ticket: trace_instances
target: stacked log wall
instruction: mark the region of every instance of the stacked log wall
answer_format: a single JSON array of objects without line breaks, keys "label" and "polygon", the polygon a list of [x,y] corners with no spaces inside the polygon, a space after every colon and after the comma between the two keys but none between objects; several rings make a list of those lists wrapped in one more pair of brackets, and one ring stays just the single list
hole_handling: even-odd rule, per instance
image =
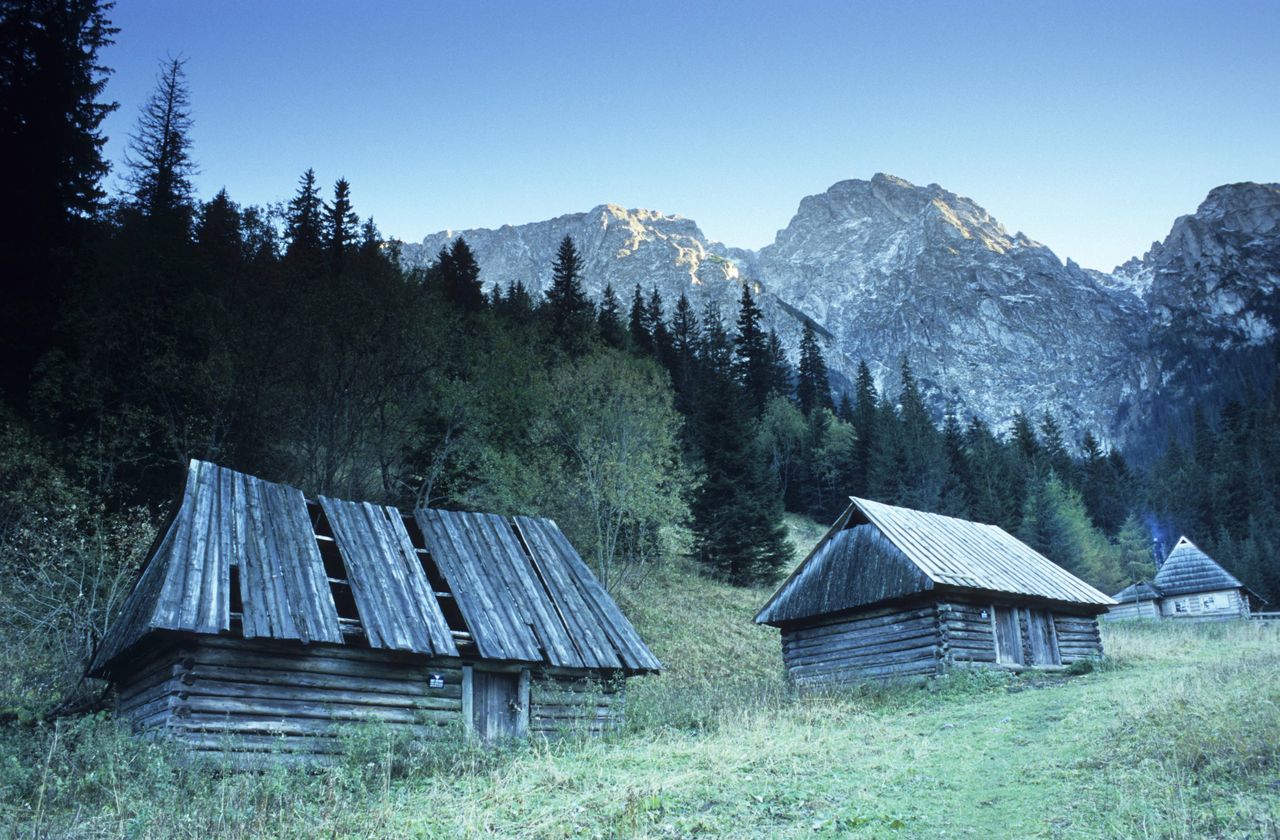
[{"label": "stacked log wall", "polygon": [[[140,668],[128,681],[121,680],[119,712],[139,729],[170,735],[197,751],[244,753],[282,752],[322,755],[337,751],[343,724],[379,723],[423,737],[443,734],[449,726],[461,726],[462,678],[460,663],[366,649],[211,637],[176,646],[157,656],[157,668]],[[442,675],[444,687],[430,688],[429,675]]]},{"label": "stacked log wall", "polygon": [[911,605],[871,610],[814,623],[784,628],[782,632],[783,659],[790,678],[799,689],[806,690],[840,687],[870,680],[913,679],[938,673],[941,654],[941,636],[938,607],[932,603]]},{"label": "stacked log wall", "polygon": [[1055,613],[1053,617],[1062,665],[1068,665],[1074,662],[1104,655],[1097,617],[1095,616]]},{"label": "stacked log wall", "polygon": [[1102,616],[1108,620],[1149,619],[1157,620],[1161,617],[1159,608],[1154,601],[1126,602],[1112,608]]},{"label": "stacked log wall", "polygon": [[625,722],[625,681],[620,677],[602,677],[589,672],[561,672],[539,671],[533,673],[530,688],[529,733],[555,739],[570,735],[599,735],[606,731],[621,727]]},{"label": "stacked log wall", "polygon": [[949,664],[981,666],[994,666],[996,662],[996,650],[991,605],[956,602],[945,602],[938,604],[942,659]]}]

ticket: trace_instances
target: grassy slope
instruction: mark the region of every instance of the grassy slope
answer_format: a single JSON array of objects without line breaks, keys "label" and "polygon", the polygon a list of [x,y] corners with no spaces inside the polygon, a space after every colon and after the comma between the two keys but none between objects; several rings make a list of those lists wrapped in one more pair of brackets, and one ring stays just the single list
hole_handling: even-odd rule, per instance
[{"label": "grassy slope", "polygon": [[624,601],[640,630],[670,670],[632,685],[632,707],[638,731],[608,743],[564,745],[523,754],[481,778],[436,782],[399,800],[391,825],[415,833],[560,837],[589,836],[904,837],[1136,837],[1277,836],[1280,821],[1280,626],[1108,626],[1105,639],[1114,660],[1103,670],[1075,677],[1007,679],[993,675],[962,675],[931,689],[882,689],[849,696],[794,700],[784,691],[776,631],[749,623],[768,591],[735,590],[701,580],[684,570],[667,570]]},{"label": "grassy slope", "polygon": [[[80,786],[45,807],[44,825],[66,827],[68,836],[515,837],[1276,837],[1280,821],[1280,627],[1255,624],[1107,627],[1105,640],[1112,660],[1101,670],[1063,680],[962,674],[929,688],[870,689],[838,696],[795,699],[782,678],[776,631],[751,625],[751,617],[769,592],[731,589],[702,579],[686,567],[659,571],[621,600],[666,666],[665,674],[631,682],[628,731],[606,741],[529,745],[499,757],[458,754],[447,761],[451,771],[383,777],[376,743],[365,759],[313,776],[286,773],[213,775],[167,764],[97,737],[60,783]],[[32,828],[30,802],[0,812],[21,836]],[[812,528],[799,538],[811,545],[820,531]],[[0,794],[4,794],[4,756],[0,755]]]}]

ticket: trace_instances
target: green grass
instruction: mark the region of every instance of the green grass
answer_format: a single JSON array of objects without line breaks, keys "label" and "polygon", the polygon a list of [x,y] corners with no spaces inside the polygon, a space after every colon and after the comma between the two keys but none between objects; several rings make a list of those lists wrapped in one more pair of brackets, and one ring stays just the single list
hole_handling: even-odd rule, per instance
[{"label": "green grass", "polygon": [[494,754],[449,744],[422,754],[365,732],[347,762],[320,772],[216,773],[175,761],[162,746],[138,744],[101,719],[62,723],[56,746],[49,731],[14,730],[0,744],[0,836],[139,837],[733,837],[1260,838],[1280,836],[1280,627],[1254,624],[1105,626],[1108,659],[1086,674],[1063,677],[959,673],[924,688],[867,688],[831,696],[796,698],[783,680],[776,631],[750,623],[769,591],[736,589],[704,580],[685,566],[656,571],[621,601],[668,670],[629,684],[627,730],[606,740],[536,743]]}]

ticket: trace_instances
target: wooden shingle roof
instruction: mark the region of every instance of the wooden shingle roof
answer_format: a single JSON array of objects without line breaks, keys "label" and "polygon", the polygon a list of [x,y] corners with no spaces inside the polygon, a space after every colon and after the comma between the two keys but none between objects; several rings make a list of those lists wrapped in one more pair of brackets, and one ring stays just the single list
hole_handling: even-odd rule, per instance
[{"label": "wooden shingle roof", "polygon": [[[192,461],[181,501],[124,606],[97,650],[89,673],[103,676],[118,658],[154,630],[217,635],[231,630],[231,567],[237,567],[243,636],[345,644],[340,623],[311,513],[301,491],[204,462]],[[422,509],[414,513],[431,557],[455,600],[481,658],[565,667],[655,671],[662,667],[552,520]],[[405,517],[395,508],[321,497],[319,503],[342,561],[366,642],[370,647],[441,656],[460,655],[436,594],[406,527]]]},{"label": "wooden shingle roof", "polygon": [[1162,593],[1150,583],[1144,582],[1138,582],[1128,586],[1113,596],[1113,599],[1122,604],[1140,601],[1150,601],[1159,599],[1163,597]]},{"label": "wooden shingle roof", "polygon": [[[852,504],[804,562],[768,601],[756,617],[756,623],[775,624],[837,612],[938,589],[991,592],[1089,608],[1099,612],[1115,601],[996,526],[899,507],[852,497]],[[845,536],[846,531],[858,532],[867,524],[885,538],[878,547],[867,538]]]},{"label": "wooden shingle roof", "polygon": [[1164,596],[1174,596],[1198,592],[1244,588],[1243,584],[1200,549],[1186,537],[1182,536],[1164,561],[1154,579],[1154,585]]}]

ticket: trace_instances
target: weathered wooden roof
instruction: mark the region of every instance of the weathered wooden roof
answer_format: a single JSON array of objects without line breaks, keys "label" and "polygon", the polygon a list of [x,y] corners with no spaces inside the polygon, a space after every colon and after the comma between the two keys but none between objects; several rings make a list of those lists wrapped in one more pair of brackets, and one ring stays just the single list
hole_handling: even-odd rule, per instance
[{"label": "weathered wooden roof", "polygon": [[[345,644],[312,516],[301,491],[200,461],[191,462],[182,500],[125,604],[94,657],[91,673],[106,674],[114,660],[154,630],[215,634],[231,631],[231,567],[238,568],[243,636]],[[552,520],[429,510],[414,512],[431,556],[456,602],[481,657],[565,667],[656,671],[660,665]],[[400,512],[394,508],[320,497],[319,503],[338,549],[368,646],[433,655],[459,656],[451,630]]]},{"label": "weathered wooden roof", "polygon": [[1155,577],[1154,584],[1164,596],[1174,596],[1197,592],[1243,588],[1243,584],[1183,535],[1166,558]]},{"label": "weathered wooden roof", "polygon": [[[789,577],[756,616],[756,623],[777,624],[838,612],[937,589],[985,591],[1086,607],[1099,610],[1116,602],[996,526],[903,508],[852,497],[851,505],[795,572]],[[872,526],[884,539],[863,536],[866,525]]]},{"label": "weathered wooden roof", "polygon": [[1140,601],[1148,601],[1157,600],[1163,597],[1161,592],[1148,582],[1138,582],[1128,586],[1113,596],[1113,599],[1122,604]]}]

